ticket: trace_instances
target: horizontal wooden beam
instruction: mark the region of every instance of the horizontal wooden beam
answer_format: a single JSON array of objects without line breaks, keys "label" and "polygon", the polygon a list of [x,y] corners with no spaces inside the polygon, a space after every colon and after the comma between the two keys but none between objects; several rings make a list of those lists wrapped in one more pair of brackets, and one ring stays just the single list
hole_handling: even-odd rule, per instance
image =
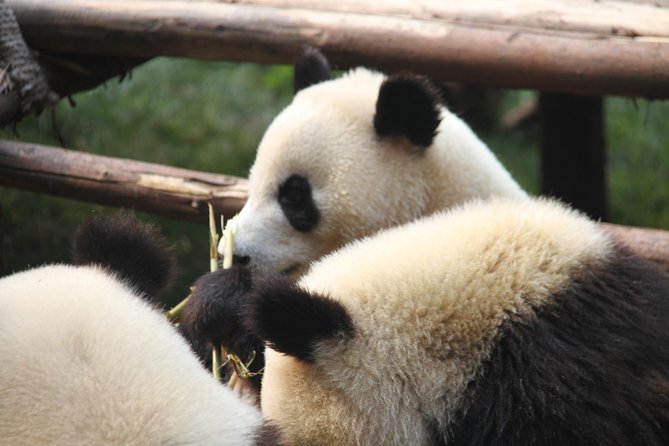
[{"label": "horizontal wooden beam", "polygon": [[[526,16],[520,8],[513,15],[503,2],[475,1],[460,13],[432,1],[404,5],[409,10],[373,13],[347,0],[352,11],[284,7],[268,4],[247,4],[194,1],[111,0],[6,0],[14,11],[28,45],[43,51],[139,57],[150,57],[159,55],[268,63],[292,63],[305,43],[322,48],[331,61],[341,68],[362,65],[390,71],[409,69],[443,80],[591,95],[618,95],[669,99],[669,11],[651,6],[609,1],[583,1],[589,9],[575,6],[578,2],[554,1],[545,4],[566,4],[557,14],[545,9],[547,19],[538,15],[536,6]],[[607,28],[605,21],[596,21],[598,11],[621,25]],[[567,15],[572,5],[579,14]],[[529,8],[531,2],[516,2]]]},{"label": "horizontal wooden beam", "polygon": [[615,239],[631,251],[657,264],[664,270],[669,272],[669,231],[647,228],[632,227],[607,223],[600,223],[605,230]]},{"label": "horizontal wooden beam", "polygon": [[207,202],[211,202],[217,212],[231,218],[241,209],[247,198],[247,179],[171,167],[155,164],[97,155],[35,144],[29,144],[0,139],[0,186],[19,188],[100,204],[135,209],[187,221],[208,222]]},{"label": "horizontal wooden beam", "polygon": [[280,8],[303,9],[409,17],[417,19],[476,25],[481,27],[498,28],[506,27],[518,31],[538,33],[577,33],[585,37],[626,37],[663,40],[669,38],[669,0],[651,0],[655,5],[638,5],[626,0],[470,0],[464,2],[437,0],[386,0],[382,1],[340,0],[335,1],[323,0],[215,0],[221,3],[259,5]]},{"label": "horizontal wooden beam", "polygon": [[[238,212],[247,200],[248,188],[247,180],[240,178],[104,156],[34,144],[29,144],[0,139],[0,186],[26,189],[93,203],[130,208],[188,221],[207,222],[207,202],[211,202],[217,212],[229,218]],[[669,231],[608,224],[602,226],[620,243],[628,247],[631,251],[656,263],[665,270],[669,272]]]}]

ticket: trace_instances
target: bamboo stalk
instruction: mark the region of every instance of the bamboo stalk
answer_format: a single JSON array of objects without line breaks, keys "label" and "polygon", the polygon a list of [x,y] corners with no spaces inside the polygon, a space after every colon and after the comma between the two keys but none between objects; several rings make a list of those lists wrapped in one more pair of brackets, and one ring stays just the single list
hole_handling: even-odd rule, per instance
[{"label": "bamboo stalk", "polygon": [[217,231],[216,224],[215,212],[212,204],[209,202],[207,203],[208,211],[209,232],[210,250],[210,272],[216,272],[219,268],[219,257],[218,253],[217,248],[219,241],[219,236]]},{"label": "bamboo stalk", "polygon": [[175,324],[179,324],[179,318],[182,311],[187,304],[191,297],[191,295],[189,295],[165,313],[166,318],[171,322]]}]

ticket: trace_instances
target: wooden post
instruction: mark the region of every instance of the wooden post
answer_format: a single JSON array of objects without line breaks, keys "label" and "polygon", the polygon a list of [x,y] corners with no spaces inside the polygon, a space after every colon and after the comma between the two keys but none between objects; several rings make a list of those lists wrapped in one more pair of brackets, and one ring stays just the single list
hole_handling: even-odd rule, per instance
[{"label": "wooden post", "polygon": [[5,230],[5,226],[3,210],[2,206],[0,204],[0,237],[0,252],[0,272],[6,271],[5,266],[5,257],[3,253],[5,252],[3,244],[5,238],[3,235]]},{"label": "wooden post", "polygon": [[607,219],[607,201],[605,167],[606,154],[604,128],[603,101],[601,97],[590,97],[551,93],[540,93],[539,108],[542,131],[541,136],[542,159],[541,157],[542,194],[558,197],[589,214],[594,219]]}]

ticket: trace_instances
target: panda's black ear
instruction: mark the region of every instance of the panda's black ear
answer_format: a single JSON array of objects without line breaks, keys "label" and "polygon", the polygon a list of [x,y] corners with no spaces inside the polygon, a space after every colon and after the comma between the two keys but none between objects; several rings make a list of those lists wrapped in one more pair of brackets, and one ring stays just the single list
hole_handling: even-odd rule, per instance
[{"label": "panda's black ear", "polygon": [[382,137],[393,135],[404,136],[415,145],[425,148],[431,145],[436,134],[436,131],[441,119],[440,114],[440,94],[434,85],[425,77],[406,73],[388,76],[381,86],[376,105],[376,112],[374,118],[374,127],[377,134]]},{"label": "panda's black ear", "polygon": [[315,358],[315,348],[319,342],[330,339],[351,337],[355,330],[350,315],[340,303],[324,296],[308,292],[287,277],[283,276],[271,276],[259,281],[256,289],[251,295],[246,314],[246,324],[249,330],[269,344],[273,349],[305,361],[313,362]]},{"label": "panda's black ear", "polygon": [[303,89],[315,84],[332,79],[331,69],[327,60],[323,54],[316,48],[312,47],[306,47],[303,53],[295,64],[294,69],[294,94]]},{"label": "panda's black ear", "polygon": [[173,254],[164,238],[153,226],[142,222],[131,213],[123,212],[114,216],[98,215],[90,217],[79,226],[73,238],[72,251],[75,263],[82,265],[98,265],[118,275],[121,279],[125,280],[139,292],[151,297],[168,285],[172,277],[175,263]]}]

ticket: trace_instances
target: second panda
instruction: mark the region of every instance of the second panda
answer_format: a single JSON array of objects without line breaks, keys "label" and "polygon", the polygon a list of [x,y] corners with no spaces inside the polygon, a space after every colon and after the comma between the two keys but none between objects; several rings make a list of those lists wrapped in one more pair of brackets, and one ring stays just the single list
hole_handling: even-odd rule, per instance
[{"label": "second panda", "polygon": [[558,446],[634,445],[657,446],[669,444],[669,277],[656,267],[622,250],[592,221],[558,203],[541,200],[497,200],[477,202],[403,226],[350,245],[322,259],[296,284],[283,276],[266,280],[252,296],[247,325],[269,345],[261,397],[262,410],[282,431],[290,445],[439,445]]},{"label": "second panda", "polygon": [[166,242],[158,233],[129,215],[121,218],[94,218],[82,225],[77,233],[74,252],[78,265],[48,265],[0,278],[0,443],[14,446],[55,445],[82,446],[235,445],[276,445],[280,443],[278,431],[265,423],[257,409],[238,398],[203,369],[185,343],[164,316],[148,300],[168,282],[173,263]]}]

